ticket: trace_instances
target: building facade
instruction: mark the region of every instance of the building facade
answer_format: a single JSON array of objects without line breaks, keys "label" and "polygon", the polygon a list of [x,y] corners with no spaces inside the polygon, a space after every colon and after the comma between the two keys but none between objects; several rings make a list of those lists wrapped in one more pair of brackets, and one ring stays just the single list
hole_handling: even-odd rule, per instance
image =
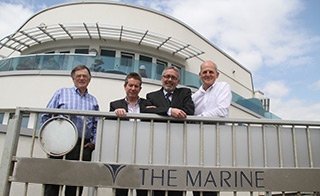
[{"label": "building facade", "polygon": [[69,74],[71,69],[78,64],[85,64],[92,69],[93,78],[89,88],[90,93],[97,97],[102,111],[109,111],[109,101],[125,96],[122,88],[124,75],[134,70],[138,72],[140,68],[144,68],[146,73],[142,90],[140,95],[144,97],[146,93],[159,88],[162,70],[167,66],[177,66],[180,70],[181,80],[180,85],[190,87],[194,93],[201,84],[198,74],[200,64],[206,60],[212,60],[217,63],[220,74],[219,80],[229,82],[233,93],[233,100],[230,117],[239,118],[272,118],[277,117],[266,110],[256,97],[251,72],[245,68],[190,27],[180,21],[162,13],[142,7],[122,3],[106,2],[80,2],[57,5],[38,12],[26,21],[16,32],[1,39],[0,46],[0,80],[2,84],[8,84],[0,87],[4,95],[0,104],[0,108],[10,108],[19,106],[36,107],[44,107],[56,89],[62,87],[67,87],[71,85]]}]

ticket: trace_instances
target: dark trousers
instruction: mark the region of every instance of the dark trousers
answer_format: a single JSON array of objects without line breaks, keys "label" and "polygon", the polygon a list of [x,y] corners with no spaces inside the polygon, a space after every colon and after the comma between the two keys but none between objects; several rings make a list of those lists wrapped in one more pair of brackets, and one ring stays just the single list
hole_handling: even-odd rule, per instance
[{"label": "dark trousers", "polygon": [[[80,155],[81,139],[79,139],[77,143],[73,149],[66,155],[66,159],[71,160],[79,160]],[[59,185],[45,184],[44,196],[58,196],[59,194]],[[85,161],[91,161],[91,158],[93,149],[92,149],[88,147],[83,149],[83,155],[82,160]],[[65,191],[65,196],[76,196],[77,188],[76,186],[66,186]],[[80,196],[82,195],[83,187],[79,187],[79,192],[78,196]],[[62,157],[54,157],[50,156],[50,158],[57,159],[62,159]],[[85,139],[84,144],[85,144],[91,141],[86,139]]]},{"label": "dark trousers", "polygon": [[[202,194],[203,192],[202,196],[217,196],[217,192],[211,192],[213,191],[207,192],[203,191]],[[200,196],[200,192],[197,191],[193,191],[193,196]]]},{"label": "dark trousers", "polygon": [[[183,191],[168,191],[168,196],[183,196]],[[156,190],[154,191],[153,192],[153,196],[165,196],[165,191]]]},{"label": "dark trousers", "polygon": [[[128,196],[128,189],[116,189],[116,193],[115,196]],[[148,195],[148,191],[146,190],[136,190],[136,196],[146,196]]]}]

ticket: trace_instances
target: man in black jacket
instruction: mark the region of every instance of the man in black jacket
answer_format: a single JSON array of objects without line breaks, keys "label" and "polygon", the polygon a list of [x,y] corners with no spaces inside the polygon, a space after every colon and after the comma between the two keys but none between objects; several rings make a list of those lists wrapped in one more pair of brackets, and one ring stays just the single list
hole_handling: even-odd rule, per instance
[{"label": "man in black jacket", "polygon": [[[126,93],[126,97],[125,98],[110,102],[110,111],[114,111],[117,115],[117,116],[122,117],[126,115],[128,113],[145,113],[146,111],[146,107],[151,105],[151,103],[145,99],[139,97],[139,94],[142,88],[141,85],[142,85],[142,81],[141,77],[138,73],[132,72],[126,76],[125,81],[124,88]],[[116,189],[116,196],[127,196],[128,194],[128,189]],[[137,190],[137,196],[147,196],[147,190]]]},{"label": "man in black jacket", "polygon": [[162,78],[161,80],[162,84],[162,88],[160,90],[152,92],[147,94],[147,98],[155,108],[152,109],[157,114],[162,115],[171,116],[175,118],[184,118],[188,115],[194,115],[194,105],[191,96],[191,90],[188,88],[176,88],[180,81],[179,74],[179,70],[172,66],[165,68],[162,74]]},{"label": "man in black jacket", "polygon": [[[151,108],[156,114],[174,117],[175,118],[184,118],[188,115],[194,115],[194,106],[191,95],[191,90],[188,88],[176,88],[180,81],[179,74],[179,70],[172,66],[164,69],[162,73],[162,77],[161,81],[162,83],[162,87],[160,90],[152,92],[147,94],[147,98],[155,108]],[[184,192],[180,191],[168,191],[168,196],[182,196]],[[165,191],[158,190],[154,190],[153,196],[165,196]]]}]

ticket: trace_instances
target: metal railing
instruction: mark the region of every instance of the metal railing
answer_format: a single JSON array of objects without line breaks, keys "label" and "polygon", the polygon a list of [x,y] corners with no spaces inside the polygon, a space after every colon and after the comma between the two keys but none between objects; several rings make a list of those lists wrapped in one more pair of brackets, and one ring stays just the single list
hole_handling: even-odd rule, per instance
[{"label": "metal railing", "polygon": [[[245,192],[249,194],[286,194],[287,192],[301,194],[306,193],[316,195],[320,190],[320,122],[292,121],[276,120],[216,118],[216,119],[191,116],[181,120],[149,114],[129,114],[124,118],[117,118],[114,113],[104,112],[21,108],[17,108],[14,116],[9,122],[1,162],[0,196],[19,195],[11,192],[20,187],[22,195],[42,195],[42,184],[48,183],[52,184],[82,186],[89,187],[87,195],[106,195],[105,190],[112,190],[106,193],[112,195],[115,188],[120,188],[154,190],[180,190],[189,193],[193,191],[216,191],[220,194],[228,193],[239,194]],[[39,147],[41,143],[38,138],[38,116],[44,113],[69,115],[94,116],[99,117],[96,146],[91,162],[49,159]],[[27,141],[20,135],[22,116],[26,114],[30,114],[29,122],[30,134]]]}]

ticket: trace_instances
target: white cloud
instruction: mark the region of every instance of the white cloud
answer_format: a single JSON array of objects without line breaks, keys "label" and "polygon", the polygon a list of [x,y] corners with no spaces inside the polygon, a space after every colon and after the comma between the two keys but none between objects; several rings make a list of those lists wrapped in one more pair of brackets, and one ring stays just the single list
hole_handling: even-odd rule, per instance
[{"label": "white cloud", "polygon": [[318,121],[319,118],[320,120],[320,112],[319,114],[320,108],[320,104],[314,104],[306,103],[305,101],[294,99],[287,100],[279,99],[272,99],[271,102],[271,108],[273,112],[274,113],[282,118],[282,119],[287,120],[305,120]]},{"label": "white cloud", "polygon": [[244,50],[239,53],[233,52],[235,51],[226,50],[225,52],[235,59],[238,59],[242,62],[240,63],[246,65],[245,67],[252,72],[256,71],[261,66],[262,66],[263,61],[263,57],[260,51],[256,51],[250,50],[246,51]]},{"label": "white cloud", "polygon": [[271,97],[275,99],[280,99],[288,95],[290,91],[290,90],[285,84],[283,81],[271,81],[266,84],[263,90],[263,91],[267,96],[271,98]]},{"label": "white cloud", "polygon": [[[320,103],[309,103],[303,100],[296,99],[289,96],[292,90],[287,87],[284,81],[274,81],[272,82],[268,82],[263,89],[266,96],[271,99],[270,106],[270,110],[275,114],[281,118],[285,120],[315,120],[320,119],[320,113],[317,111],[320,111]],[[319,81],[313,85],[320,87],[320,81]]]},{"label": "white cloud", "polygon": [[[297,19],[293,18],[303,9],[303,4],[298,0],[293,0],[289,3],[284,0],[272,0],[266,1],[244,0],[240,1],[230,0],[201,1],[195,0],[187,0],[183,1],[177,0],[165,1],[167,6],[162,8],[163,11],[171,15],[184,22],[190,26],[224,50],[244,66],[253,71],[263,66],[288,65],[287,61],[293,58],[308,58],[305,53],[311,49],[310,45],[319,43],[318,38],[311,38],[301,29],[297,28],[296,23]],[[153,7],[156,8],[163,6],[163,1],[155,1]],[[301,61],[295,61],[295,65],[300,62],[300,65],[306,63]]]},{"label": "white cloud", "polygon": [[1,20],[0,21],[0,39],[15,32],[23,23],[27,21],[27,20],[33,13],[32,8],[23,6],[23,4],[12,4],[8,3],[0,2],[0,11],[1,9],[0,16]]}]

